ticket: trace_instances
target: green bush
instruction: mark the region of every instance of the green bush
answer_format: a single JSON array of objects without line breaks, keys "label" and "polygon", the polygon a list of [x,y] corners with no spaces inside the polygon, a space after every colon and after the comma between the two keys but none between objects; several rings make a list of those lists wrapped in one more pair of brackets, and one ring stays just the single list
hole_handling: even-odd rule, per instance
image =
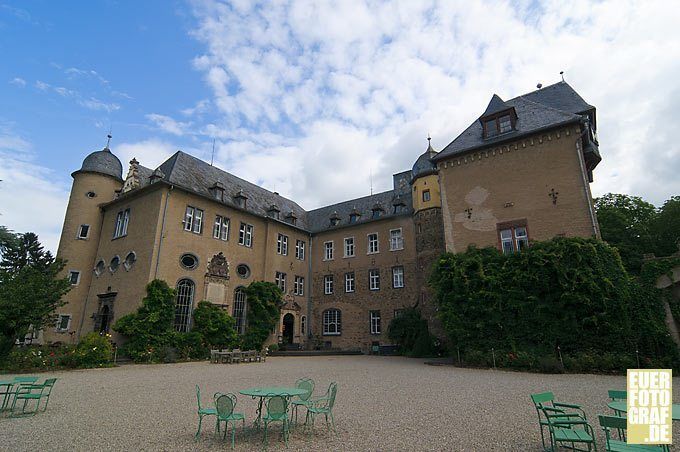
[{"label": "green bush", "polygon": [[[505,255],[492,248],[479,249],[471,248],[464,253],[443,255],[437,262],[430,283],[436,292],[440,318],[452,345],[463,350],[522,350],[535,356],[525,365],[557,370],[553,360],[558,346],[564,355],[578,355],[571,364],[582,370],[599,370],[621,368],[621,359],[601,360],[602,355],[629,356],[637,349],[652,360],[667,362],[677,369],[680,361],[677,348],[670,338],[665,326],[663,305],[658,292],[628,276],[615,249],[597,239],[557,238],[546,242],[537,242],[520,253]],[[497,365],[524,368],[525,364],[509,362],[507,355],[497,352]],[[476,352],[467,352],[465,361],[477,361]]]},{"label": "green bush", "polygon": [[235,319],[228,314],[220,307],[207,301],[200,301],[193,313],[193,320],[192,333],[197,333],[201,335],[203,344],[203,348],[208,349],[212,348],[217,349],[234,348],[238,343],[238,335],[235,329],[236,325]]},{"label": "green bush", "polygon": [[76,368],[84,368],[101,367],[111,365],[113,354],[113,348],[108,335],[102,336],[97,333],[93,332],[82,338],[70,355],[66,354],[66,358],[63,362],[65,366]]},{"label": "green bush", "polygon": [[[205,340],[202,334],[196,331],[192,331],[187,333],[175,333],[173,340],[174,347],[170,347],[175,350],[176,356],[175,360],[205,359],[205,358],[209,357],[209,349],[205,344]],[[166,349],[166,357],[169,352]],[[169,362],[166,359],[165,362]]]}]

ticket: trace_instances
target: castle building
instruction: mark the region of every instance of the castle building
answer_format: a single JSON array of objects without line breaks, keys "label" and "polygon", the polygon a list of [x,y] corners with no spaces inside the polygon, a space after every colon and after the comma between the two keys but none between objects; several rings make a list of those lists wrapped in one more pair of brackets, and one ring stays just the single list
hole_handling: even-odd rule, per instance
[{"label": "castle building", "polygon": [[120,342],[112,326],[117,319],[138,309],[149,281],[160,278],[176,289],[175,329],[190,331],[194,306],[203,299],[221,306],[235,318],[240,332],[246,327],[247,302],[244,287],[258,280],[274,282],[285,292],[280,322],[271,339],[288,344],[367,350],[374,345],[389,344],[386,327],[406,307],[418,305],[437,333],[436,309],[427,282],[434,261],[445,251],[460,252],[471,246],[493,246],[506,253],[517,252],[535,240],[545,240],[557,236],[599,236],[589,185],[600,158],[597,141],[595,108],[586,103],[567,83],[561,82],[506,101],[495,95],[482,115],[439,153],[429,146],[409,170],[394,175],[392,190],[308,211],[294,202],[179,151],[154,170],[132,160],[125,178],[120,160],[107,148],[89,154],[75,173],[57,256],[68,260],[65,270],[73,286],[59,312],[56,327],[44,332],[47,342],[69,342],[91,331],[111,333]]}]

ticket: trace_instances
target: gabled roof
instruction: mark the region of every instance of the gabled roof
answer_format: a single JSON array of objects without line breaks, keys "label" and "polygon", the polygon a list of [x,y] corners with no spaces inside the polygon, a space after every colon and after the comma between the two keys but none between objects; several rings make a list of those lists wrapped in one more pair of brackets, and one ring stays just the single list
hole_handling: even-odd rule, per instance
[{"label": "gabled roof", "polygon": [[497,94],[493,94],[492,98],[489,103],[486,109],[482,115],[482,117],[491,115],[500,111],[508,109],[509,107]]},{"label": "gabled roof", "polygon": [[[398,194],[395,190],[387,191],[319,208],[308,212],[308,229],[313,233],[325,231],[349,225],[350,214],[356,209],[360,216],[352,226],[366,223],[377,220],[372,218],[372,210],[378,204],[384,209],[384,213],[380,215],[379,219],[404,215],[407,214],[412,214],[412,206],[410,189],[401,194],[401,200],[405,205],[400,211],[395,213],[393,203]],[[340,220],[336,226],[331,226],[330,218],[336,211]]]},{"label": "gabled roof", "polygon": [[[215,199],[209,189],[217,182],[221,183],[224,188],[223,203],[232,207],[240,208],[235,202],[234,197],[239,191],[243,192],[247,198],[245,210],[259,216],[265,216],[272,205],[277,205],[281,212],[281,220],[292,212],[297,219],[296,227],[306,229],[307,214],[297,203],[238,177],[181,151],[178,151],[158,167],[165,176],[163,180],[186,190]],[[143,184],[149,184],[147,175],[147,179]]]},{"label": "gabled roof", "polygon": [[495,136],[489,139],[483,138],[483,131],[481,122],[476,120],[437,155],[432,160],[437,161],[475,149],[493,145],[537,132],[549,128],[578,121],[582,118],[579,114],[595,108],[588,104],[565,82],[560,82],[524,95],[519,96],[504,102],[496,95],[493,96],[483,116],[489,115],[488,111],[501,107],[501,102],[504,108],[514,107],[517,116],[516,129],[510,132]]}]

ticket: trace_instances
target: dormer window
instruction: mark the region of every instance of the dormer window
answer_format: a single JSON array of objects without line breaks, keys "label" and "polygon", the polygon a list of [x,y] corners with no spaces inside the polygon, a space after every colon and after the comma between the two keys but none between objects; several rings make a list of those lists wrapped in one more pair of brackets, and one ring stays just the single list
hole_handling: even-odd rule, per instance
[{"label": "dormer window", "polygon": [[378,203],[377,203],[373,206],[372,211],[372,218],[375,219],[379,218],[384,212],[384,210],[380,204]]},{"label": "dormer window", "polygon": [[356,223],[361,215],[358,210],[354,207],[350,214],[349,221],[350,224]]},{"label": "dormer window", "polygon": [[285,216],[286,221],[293,225],[296,225],[297,219],[297,217],[293,211],[291,211]]},{"label": "dormer window", "polygon": [[513,108],[482,118],[482,120],[484,131],[484,138],[489,138],[513,131],[515,128],[517,118]]},{"label": "dormer window", "polygon": [[246,205],[247,197],[241,189],[233,196],[234,201],[236,205],[242,208],[246,208]]},{"label": "dormer window", "polygon": [[213,197],[217,200],[222,201],[223,199],[223,194],[225,189],[223,184],[221,182],[217,181],[211,186],[209,190]]},{"label": "dormer window", "polygon": [[338,215],[337,211],[335,211],[331,214],[330,219],[330,224],[331,226],[335,226],[339,224],[340,220],[340,216]]},{"label": "dormer window", "polygon": [[278,207],[274,204],[272,204],[268,210],[267,213],[268,216],[275,219],[280,219],[280,211]]}]

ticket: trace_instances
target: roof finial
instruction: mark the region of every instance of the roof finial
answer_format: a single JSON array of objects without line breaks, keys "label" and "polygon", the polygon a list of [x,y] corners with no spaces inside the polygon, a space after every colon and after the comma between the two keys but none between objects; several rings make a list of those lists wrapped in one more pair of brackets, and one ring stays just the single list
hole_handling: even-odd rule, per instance
[{"label": "roof finial", "polygon": [[107,143],[105,149],[109,149],[110,143],[112,136],[112,128],[110,125],[110,129],[108,134],[107,135]]},{"label": "roof finial", "polygon": [[428,145],[430,145],[431,139],[431,137],[429,133],[428,134],[427,138],[428,142]]},{"label": "roof finial", "polygon": [[566,81],[564,79],[564,71],[560,71],[560,73],[562,81],[562,82]]}]

